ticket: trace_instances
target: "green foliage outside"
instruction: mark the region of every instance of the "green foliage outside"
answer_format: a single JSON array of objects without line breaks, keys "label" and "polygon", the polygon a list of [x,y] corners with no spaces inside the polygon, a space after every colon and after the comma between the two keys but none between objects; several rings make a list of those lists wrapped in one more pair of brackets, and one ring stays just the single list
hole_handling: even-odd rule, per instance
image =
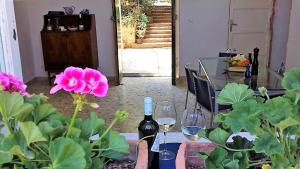
[{"label": "green foliage outside", "polygon": [[[284,96],[270,99],[267,90],[263,87],[259,88],[259,92],[266,98],[266,101],[260,97],[253,96],[254,92],[245,85],[241,84],[228,84],[221,92],[217,100],[218,104],[232,105],[233,109],[228,113],[220,114],[213,119],[219,123],[219,127],[214,129],[201,130],[199,134],[215,143],[218,146],[209,154],[202,152],[198,153],[200,157],[205,160],[205,167],[211,169],[245,169],[253,167],[262,167],[266,169],[300,169],[300,121],[299,108],[300,104],[299,100],[300,96],[300,69],[294,68],[285,73],[281,84],[286,91]],[[257,137],[253,142],[239,136],[235,136],[232,143],[227,143],[229,136],[245,131]],[[256,156],[260,158],[252,158]]]},{"label": "green foliage outside", "polygon": [[[24,97],[17,93],[11,93],[0,90],[0,107],[1,119],[4,124],[0,124],[0,131],[4,126],[7,130],[7,134],[0,134],[0,169],[23,169],[27,168],[32,169],[102,169],[105,163],[113,159],[122,159],[124,155],[129,152],[129,146],[124,137],[111,128],[116,123],[125,119],[128,113],[122,112],[117,112],[115,117],[110,125],[106,125],[105,120],[97,116],[95,112],[90,114],[90,118],[86,119],[76,118],[74,125],[67,136],[67,130],[71,120],[70,118],[62,115],[51,105],[47,103],[47,98],[43,95],[34,95],[30,98]],[[94,141],[89,138],[95,134],[99,134],[100,138]]]},{"label": "green foliage outside", "polygon": [[123,42],[125,47],[130,47],[135,41],[136,37],[139,38],[143,38],[146,32],[147,24],[151,19],[150,17],[151,11],[153,7],[156,0],[123,0],[125,1],[121,1],[122,26],[122,30]]}]

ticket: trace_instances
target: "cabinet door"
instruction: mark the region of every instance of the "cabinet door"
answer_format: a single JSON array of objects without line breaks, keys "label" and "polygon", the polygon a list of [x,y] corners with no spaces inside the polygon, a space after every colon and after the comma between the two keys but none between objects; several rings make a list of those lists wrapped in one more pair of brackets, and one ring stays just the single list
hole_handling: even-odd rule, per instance
[{"label": "cabinet door", "polygon": [[87,67],[92,67],[92,58],[91,45],[90,36],[89,32],[73,32],[69,34],[68,39],[68,52],[69,60],[72,66]]},{"label": "cabinet door", "polygon": [[65,68],[68,64],[68,54],[66,49],[67,47],[67,35],[63,33],[59,32],[42,32],[42,37],[43,49],[45,68],[47,70],[60,70]]}]

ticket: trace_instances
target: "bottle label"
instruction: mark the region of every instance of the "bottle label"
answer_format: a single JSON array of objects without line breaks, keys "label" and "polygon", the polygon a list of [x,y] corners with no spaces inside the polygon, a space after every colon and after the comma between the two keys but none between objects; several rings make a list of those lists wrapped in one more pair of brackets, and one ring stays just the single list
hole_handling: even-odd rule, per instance
[{"label": "bottle label", "polygon": [[155,152],[159,152],[159,148],[160,142],[159,134],[157,134],[153,144],[151,148],[151,151]]}]

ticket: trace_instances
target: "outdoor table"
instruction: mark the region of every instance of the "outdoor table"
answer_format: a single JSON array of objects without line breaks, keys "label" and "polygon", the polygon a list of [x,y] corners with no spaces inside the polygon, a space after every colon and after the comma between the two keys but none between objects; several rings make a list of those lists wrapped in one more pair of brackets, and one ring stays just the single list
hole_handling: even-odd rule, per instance
[{"label": "outdoor table", "polygon": [[[244,72],[233,72],[229,71],[228,57],[203,57],[199,59],[199,74],[205,77],[209,82],[214,92],[214,98],[217,98],[220,92],[228,83],[232,83],[245,84],[250,88],[254,90],[256,95],[259,95],[258,87],[265,87],[270,95],[280,95],[284,93],[284,89],[281,85],[281,81],[282,77],[277,73],[269,68],[265,66],[260,65],[259,70],[257,76],[252,76],[252,78],[245,78]],[[214,110],[214,115],[218,114],[219,105],[215,101]]]}]

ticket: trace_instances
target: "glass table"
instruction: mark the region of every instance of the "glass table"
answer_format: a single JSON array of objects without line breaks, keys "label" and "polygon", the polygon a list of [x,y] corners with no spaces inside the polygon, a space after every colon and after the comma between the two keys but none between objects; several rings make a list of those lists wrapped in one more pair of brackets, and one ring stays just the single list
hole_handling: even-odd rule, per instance
[{"label": "glass table", "polygon": [[[249,88],[253,89],[257,95],[259,95],[258,88],[261,87],[266,87],[270,95],[278,95],[283,94],[284,90],[281,85],[281,81],[282,77],[279,74],[267,67],[261,66],[259,68],[258,75],[251,78],[245,78],[244,72],[229,71],[229,67],[228,60],[230,58],[224,57],[208,57],[204,58],[199,58],[199,72],[201,76],[206,78],[209,82],[213,89],[215,93],[215,97],[216,99],[220,92],[228,83],[234,83],[245,84],[249,86]],[[215,103],[215,110],[214,114],[218,114],[218,104]]]}]

